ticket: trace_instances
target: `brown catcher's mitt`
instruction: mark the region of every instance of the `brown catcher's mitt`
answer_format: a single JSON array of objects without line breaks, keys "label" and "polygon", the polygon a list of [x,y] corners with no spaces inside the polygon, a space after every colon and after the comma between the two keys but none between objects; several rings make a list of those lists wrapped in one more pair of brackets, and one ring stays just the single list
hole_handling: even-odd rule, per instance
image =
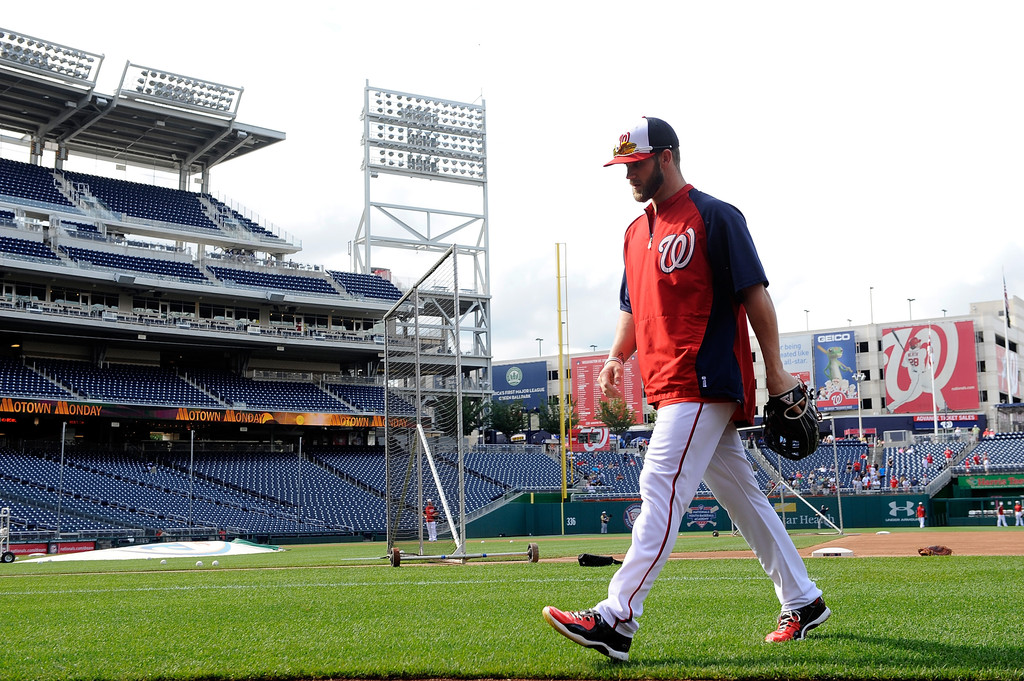
[{"label": "brown catcher's mitt", "polygon": [[947,556],[953,553],[952,549],[943,545],[933,545],[927,547],[919,548],[918,551],[919,555],[924,556]]}]

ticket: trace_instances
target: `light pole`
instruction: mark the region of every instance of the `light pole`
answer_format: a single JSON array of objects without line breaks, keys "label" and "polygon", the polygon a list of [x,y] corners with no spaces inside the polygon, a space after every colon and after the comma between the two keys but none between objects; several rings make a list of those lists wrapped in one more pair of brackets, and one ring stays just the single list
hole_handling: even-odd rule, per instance
[{"label": "light pole", "polygon": [[809,330],[809,311],[810,310],[806,309],[804,310],[805,314],[805,322],[806,330],[810,331]]},{"label": "light pole", "polygon": [[538,357],[542,356],[542,344],[543,338],[538,337],[534,339],[538,342]]},{"label": "light pole", "polygon": [[946,317],[947,309],[945,308],[942,309],[943,315],[943,317]]},{"label": "light pole", "polygon": [[592,344],[588,346],[591,348],[592,352],[596,352],[596,344]]},{"label": "light pole", "polygon": [[861,383],[866,377],[863,372],[859,372],[853,376],[857,382],[858,415],[858,441],[863,437],[862,414],[862,404]]},{"label": "light pole", "polygon": [[873,286],[869,286],[869,306],[870,322],[873,326]]},{"label": "light pole", "polygon": [[911,321],[912,319],[912,303],[917,299],[913,298],[907,298],[908,304],[908,316]]}]

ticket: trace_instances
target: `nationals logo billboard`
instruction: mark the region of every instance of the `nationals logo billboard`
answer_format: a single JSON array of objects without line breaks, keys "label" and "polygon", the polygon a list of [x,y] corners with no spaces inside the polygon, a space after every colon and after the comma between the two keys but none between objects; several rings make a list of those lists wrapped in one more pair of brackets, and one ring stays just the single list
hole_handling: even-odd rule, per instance
[{"label": "nationals logo billboard", "polygon": [[884,373],[887,408],[894,413],[904,413],[933,411],[933,405],[938,411],[979,409],[974,328],[971,321],[936,323],[925,325],[883,329],[882,341],[885,366]]},{"label": "nationals logo billboard", "polygon": [[854,409],[858,408],[858,385],[855,378],[856,372],[856,349],[853,331],[834,331],[825,333],[818,333],[813,336],[814,346],[813,351],[815,375],[814,385],[818,386],[816,404],[819,411]]}]

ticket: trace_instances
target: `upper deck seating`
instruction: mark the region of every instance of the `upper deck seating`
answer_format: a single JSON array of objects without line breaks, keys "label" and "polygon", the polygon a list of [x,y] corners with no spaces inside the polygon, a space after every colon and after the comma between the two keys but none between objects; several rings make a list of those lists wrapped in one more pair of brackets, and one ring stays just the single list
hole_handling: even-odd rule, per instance
[{"label": "upper deck seating", "polygon": [[238,269],[216,266],[207,266],[208,270],[218,279],[226,283],[232,282],[238,285],[246,287],[276,290],[286,290],[315,295],[338,295],[338,291],[333,288],[325,279],[317,277]]},{"label": "upper deck seating", "polygon": [[0,357],[0,395],[13,397],[53,399],[66,399],[72,396],[68,391],[50,381],[13,358],[5,357]]},{"label": "upper deck seating", "polygon": [[133,271],[153,274],[165,277],[173,277],[187,281],[209,281],[200,270],[190,263],[174,260],[125,255],[103,251],[61,245],[59,249],[78,263],[89,263],[94,266],[123,271]]},{"label": "upper deck seating", "polygon": [[214,407],[221,406],[218,402],[168,369],[152,366],[113,364],[102,367],[83,361],[48,359],[34,359],[35,366],[60,383],[86,399],[145,404],[161,404],[190,407]]},{"label": "upper deck seating", "polygon": [[0,235],[0,251],[22,258],[60,261],[58,256],[51,250],[49,246],[41,241],[23,239]]},{"label": "upper deck seating", "polygon": [[112,211],[130,217],[219,231],[218,227],[206,215],[197,195],[187,191],[68,171],[63,171],[64,176],[73,182],[85,185],[90,193],[99,199]]},{"label": "upper deck seating", "polygon": [[55,184],[56,180],[51,169],[26,163],[5,159],[0,159],[0,194],[58,206],[65,209],[73,207],[70,201],[57,189]]},{"label": "upper deck seating", "polygon": [[397,300],[401,298],[402,294],[400,290],[390,282],[376,275],[372,275],[328,270],[328,274],[340,285],[353,296],[378,298],[388,300]]}]

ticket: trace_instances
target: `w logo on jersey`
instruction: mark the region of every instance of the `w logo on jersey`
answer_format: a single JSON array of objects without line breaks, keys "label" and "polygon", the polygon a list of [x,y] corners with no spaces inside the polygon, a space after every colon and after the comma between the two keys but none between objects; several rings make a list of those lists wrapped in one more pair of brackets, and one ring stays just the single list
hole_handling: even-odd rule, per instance
[{"label": "w logo on jersey", "polygon": [[688,228],[684,233],[669,235],[663,238],[660,242],[658,248],[660,255],[660,268],[667,275],[677,269],[683,269],[688,265],[693,256],[695,245],[695,234],[693,228]]}]

